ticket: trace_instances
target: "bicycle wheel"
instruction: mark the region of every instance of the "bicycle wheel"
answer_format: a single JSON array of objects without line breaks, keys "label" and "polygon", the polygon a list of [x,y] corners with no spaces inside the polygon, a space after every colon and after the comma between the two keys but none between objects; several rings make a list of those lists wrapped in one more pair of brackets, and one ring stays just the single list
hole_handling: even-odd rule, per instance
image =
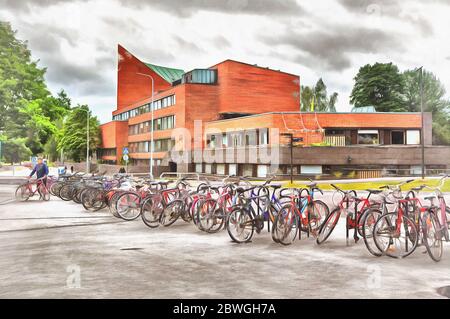
[{"label": "bicycle wheel", "polygon": [[418,229],[415,224],[411,219],[404,215],[399,220],[398,213],[394,212],[395,213],[388,213],[381,216],[376,223],[373,230],[373,235],[374,241],[378,249],[384,254],[393,258],[404,258],[413,253],[417,246],[419,237]]},{"label": "bicycle wheel", "polygon": [[62,200],[67,201],[68,201],[72,200],[73,186],[74,185],[69,184],[65,184],[67,185],[62,186],[59,192],[59,196]]},{"label": "bicycle wheel", "polygon": [[132,192],[126,192],[119,195],[116,204],[116,210],[119,217],[125,220],[130,221],[135,219],[139,217],[140,213],[140,208],[141,198],[139,194]]},{"label": "bicycle wheel", "polygon": [[272,228],[272,238],[275,242],[280,243],[284,245],[288,245],[292,244],[295,240],[297,236],[299,229],[299,218],[292,204],[287,204],[281,208],[275,218]]},{"label": "bicycle wheel", "polygon": [[181,216],[181,217],[186,223],[190,223],[192,220],[192,216],[190,213],[190,209],[193,203],[193,201],[191,197],[187,197],[185,200],[185,208],[182,213]]},{"label": "bicycle wheel", "polygon": [[15,199],[19,201],[27,201],[31,196],[31,192],[28,186],[29,185],[22,185],[18,187],[17,188],[15,192]]},{"label": "bicycle wheel", "polygon": [[231,212],[226,221],[226,228],[229,235],[231,239],[235,242],[240,243],[244,243],[248,242],[252,239],[254,232],[254,225],[252,216],[250,212],[242,207],[235,207]]},{"label": "bicycle wheel", "polygon": [[81,195],[81,200],[83,207],[87,210],[91,212],[95,212],[103,208],[104,208],[105,204],[104,193],[101,189],[92,189],[84,191]]},{"label": "bicycle wheel", "polygon": [[150,196],[150,197],[145,198],[141,206],[141,217],[145,225],[146,225],[151,228],[157,228],[160,224],[160,216],[164,208],[163,204],[161,201],[154,198]]},{"label": "bicycle wheel", "polygon": [[369,209],[360,217],[362,226],[362,236],[367,249],[373,255],[378,257],[382,256],[382,252],[378,249],[374,241],[373,236],[373,229],[378,219],[382,216],[382,212],[378,209]]},{"label": "bicycle wheel", "polygon": [[47,188],[44,184],[45,183],[41,182],[38,187],[38,192],[40,196],[40,198],[44,201],[49,201],[50,199],[50,194]]},{"label": "bicycle wheel", "polygon": [[[314,236],[312,237],[317,237],[319,231],[322,224],[325,220],[329,213],[329,209],[327,205],[323,202],[319,200],[315,200],[309,204],[306,211],[309,221],[309,227],[310,233]],[[307,231],[307,229],[303,230],[301,231]],[[302,227],[303,229],[303,224]]]},{"label": "bicycle wheel", "polygon": [[160,215],[160,224],[166,227],[167,227],[171,225],[176,222],[181,215],[183,211],[185,208],[185,204],[183,200],[177,199],[179,200],[175,200],[170,203],[165,207]]},{"label": "bicycle wheel", "polygon": [[335,227],[339,220],[341,214],[341,210],[338,206],[329,214],[328,215],[325,220],[320,227],[318,235],[316,239],[316,243],[320,245],[321,244],[327,240],[333,231]]},{"label": "bicycle wheel", "polygon": [[60,182],[56,182],[51,185],[49,190],[52,195],[58,197],[59,197],[59,192],[61,188],[64,184]]},{"label": "bicycle wheel", "polygon": [[124,191],[116,191],[111,197],[109,203],[109,208],[112,215],[118,218],[120,218],[120,216],[118,215],[116,207],[117,201],[120,195],[124,193]]},{"label": "bicycle wheel", "polygon": [[208,232],[211,227],[213,226],[214,222],[214,212],[217,208],[218,205],[216,200],[212,199],[206,199],[208,200],[204,200],[199,208],[197,216],[197,220],[202,231]]},{"label": "bicycle wheel", "polygon": [[425,246],[429,255],[433,261],[438,262],[441,260],[443,251],[443,242],[442,240],[443,236],[440,223],[435,213],[429,210],[422,216],[421,223],[422,231],[423,239],[422,239]]}]

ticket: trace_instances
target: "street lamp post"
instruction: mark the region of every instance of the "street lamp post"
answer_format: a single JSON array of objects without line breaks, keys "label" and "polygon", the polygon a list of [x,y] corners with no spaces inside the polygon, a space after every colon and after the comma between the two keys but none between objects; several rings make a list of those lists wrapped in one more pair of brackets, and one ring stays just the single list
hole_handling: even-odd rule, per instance
[{"label": "street lamp post", "polygon": [[90,112],[88,107],[87,110],[80,107],[79,109],[86,112],[87,114],[87,138],[86,157],[86,172],[88,175],[90,170],[89,159],[89,147],[90,149],[89,143],[90,137],[89,128]]},{"label": "street lamp post", "polygon": [[151,80],[152,85],[151,104],[151,137],[150,156],[150,178],[153,179],[153,163],[154,143],[154,80],[152,76],[147,74],[141,73],[136,73],[139,75],[145,76],[150,78]]},{"label": "street lamp post", "polygon": [[424,90],[423,81],[423,66],[420,67],[416,69],[416,71],[420,71],[420,98],[421,118],[421,175],[423,180],[425,177],[425,146],[424,137],[425,139],[424,130],[424,119],[423,98]]},{"label": "street lamp post", "polygon": [[290,181],[292,185],[293,183],[293,134],[291,133],[282,133],[282,136],[285,136],[290,138],[290,144],[289,142],[290,152]]}]

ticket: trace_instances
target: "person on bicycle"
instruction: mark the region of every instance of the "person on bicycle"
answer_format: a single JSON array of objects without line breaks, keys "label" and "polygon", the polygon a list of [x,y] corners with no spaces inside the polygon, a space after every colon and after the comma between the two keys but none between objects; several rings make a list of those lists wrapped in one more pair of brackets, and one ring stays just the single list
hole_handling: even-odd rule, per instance
[{"label": "person on bicycle", "polygon": [[47,179],[49,172],[48,166],[43,162],[43,158],[38,158],[38,162],[30,174],[29,177],[30,179],[35,173],[38,180],[42,178],[44,185],[46,185]]}]

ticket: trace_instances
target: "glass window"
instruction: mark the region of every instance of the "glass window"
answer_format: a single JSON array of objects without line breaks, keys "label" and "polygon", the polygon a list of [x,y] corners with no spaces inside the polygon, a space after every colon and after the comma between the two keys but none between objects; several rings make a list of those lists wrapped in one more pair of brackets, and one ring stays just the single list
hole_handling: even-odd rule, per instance
[{"label": "glass window", "polygon": [[379,134],[378,130],[358,130],[358,144],[369,145],[375,145],[379,144]]},{"label": "glass window", "polygon": [[269,143],[269,139],[268,130],[267,128],[263,129],[260,129],[259,132],[259,144],[262,145],[267,145]]},{"label": "glass window", "polygon": [[402,145],[400,144],[405,144],[405,136],[404,131],[392,131],[391,134],[391,144]]},{"label": "glass window", "polygon": [[258,165],[257,168],[257,177],[266,177],[267,175],[268,170],[268,166],[266,165]]},{"label": "glass window", "polygon": [[409,145],[417,145],[421,143],[420,130],[407,130],[406,135],[406,143]]},{"label": "glass window", "polygon": [[231,175],[237,175],[237,164],[229,164],[228,167],[228,174]]},{"label": "glass window", "polygon": [[203,173],[203,169],[202,169],[203,167],[202,166],[204,165],[200,164],[195,164],[195,172],[198,173]]},{"label": "glass window", "polygon": [[228,145],[228,141],[227,134],[222,134],[222,147],[227,147]]},{"label": "glass window", "polygon": [[322,174],[322,166],[320,165],[301,165],[301,174],[310,175],[315,175]]},{"label": "glass window", "polygon": [[217,164],[216,169],[216,174],[223,175],[225,175],[225,164]]}]

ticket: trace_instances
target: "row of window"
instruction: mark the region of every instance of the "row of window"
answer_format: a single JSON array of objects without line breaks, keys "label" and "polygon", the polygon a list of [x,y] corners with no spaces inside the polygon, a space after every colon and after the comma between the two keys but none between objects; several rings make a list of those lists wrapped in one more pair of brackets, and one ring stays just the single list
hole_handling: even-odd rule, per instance
[{"label": "row of window", "polygon": [[211,134],[207,136],[207,144],[209,148],[234,147],[248,146],[267,145],[269,144],[269,131],[266,127],[261,129],[256,129],[223,133],[215,134]]},{"label": "row of window", "polygon": [[[255,174],[254,170],[256,169],[256,177],[266,177],[272,173],[283,174],[280,168],[275,172],[270,172],[270,166],[266,165],[240,164],[240,170],[238,164],[211,164],[207,163],[203,164],[199,163],[195,165],[195,172],[198,173],[214,174],[225,175],[237,175],[241,174],[244,176],[254,176]],[[298,173],[305,175],[319,175],[323,174],[321,165],[300,165],[299,168]],[[228,165],[228,171],[226,169]],[[290,171],[288,169],[288,174]]]},{"label": "row of window", "polygon": [[[142,141],[144,142],[139,142],[129,143],[129,149],[130,153],[147,153],[151,151],[151,142],[149,141]],[[170,139],[160,139],[158,140],[154,140],[154,146],[153,148],[154,152],[163,152],[170,151],[174,145],[174,140]]]},{"label": "row of window", "polygon": [[[123,113],[118,114],[113,116],[113,120],[127,120],[130,118],[146,113],[151,112],[151,103],[149,103]],[[176,100],[175,95],[171,95],[158,100],[153,102],[154,107],[152,109],[157,110],[171,106],[176,104]]]},{"label": "row of window", "polygon": [[[173,115],[169,116],[156,119],[153,120],[154,130],[155,131],[163,130],[172,129],[175,127],[175,117],[176,116]],[[129,126],[129,135],[133,135],[147,133],[151,131],[151,121],[147,121],[145,122]]]},{"label": "row of window", "polygon": [[217,70],[205,69],[196,69],[183,75],[182,79],[182,83],[188,83],[207,84],[216,84],[217,82]]},{"label": "row of window", "polygon": [[[335,144],[340,143],[344,144],[335,146],[341,146],[350,145],[353,143],[365,145],[393,144],[394,145],[415,145],[420,144],[421,141],[420,130],[415,129],[407,130],[385,130],[380,132],[379,130],[359,130],[351,131],[339,129],[327,129],[325,133],[327,141],[331,141]],[[355,139],[350,137],[355,133]]]},{"label": "row of window", "polygon": [[[391,131],[391,144],[396,144],[417,145],[421,143],[420,130],[408,130],[404,131]],[[358,134],[357,141],[358,144],[375,145],[381,144],[380,139],[380,134],[378,130],[358,130]]]}]

